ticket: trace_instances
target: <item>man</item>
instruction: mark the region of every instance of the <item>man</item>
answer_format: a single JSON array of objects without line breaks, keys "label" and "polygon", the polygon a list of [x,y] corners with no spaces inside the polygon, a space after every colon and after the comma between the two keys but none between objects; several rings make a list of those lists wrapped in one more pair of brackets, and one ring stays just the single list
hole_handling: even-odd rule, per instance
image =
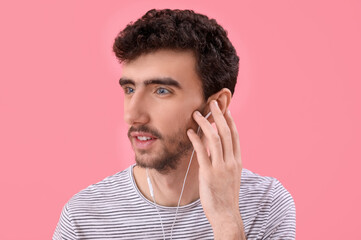
[{"label": "man", "polygon": [[[240,145],[236,126],[228,109],[237,79],[239,59],[224,29],[214,21],[205,16],[186,10],[150,10],[140,19],[126,27],[116,38],[113,48],[117,58],[124,64],[120,84],[124,91],[124,118],[129,127],[128,135],[135,153],[136,164],[81,191],[72,197],[64,207],[58,224],[52,239],[295,239],[295,207],[292,197],[282,185],[274,178],[260,176],[242,168]],[[216,130],[211,124],[215,122]]]}]

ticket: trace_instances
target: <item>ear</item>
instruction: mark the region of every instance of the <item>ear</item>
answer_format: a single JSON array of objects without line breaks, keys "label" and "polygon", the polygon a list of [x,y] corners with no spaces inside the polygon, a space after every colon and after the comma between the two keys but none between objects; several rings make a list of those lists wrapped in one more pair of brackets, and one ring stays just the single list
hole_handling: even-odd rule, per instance
[{"label": "ear", "polygon": [[[212,95],[208,98],[207,103],[206,112],[202,114],[204,114],[204,116],[209,112],[211,111],[209,105],[212,100],[216,100],[223,114],[223,116],[226,112],[231,101],[232,95],[231,91],[227,88],[224,88]],[[215,122],[214,121],[212,115],[208,118],[211,123]]]}]

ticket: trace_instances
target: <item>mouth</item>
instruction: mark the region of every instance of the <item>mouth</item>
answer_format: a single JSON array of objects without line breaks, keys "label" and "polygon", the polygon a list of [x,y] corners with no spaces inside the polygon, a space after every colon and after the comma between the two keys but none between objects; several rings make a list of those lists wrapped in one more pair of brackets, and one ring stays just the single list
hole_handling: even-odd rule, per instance
[{"label": "mouth", "polygon": [[154,136],[148,133],[134,132],[130,134],[134,140],[134,144],[136,148],[141,149],[148,149],[156,142],[157,138]]}]

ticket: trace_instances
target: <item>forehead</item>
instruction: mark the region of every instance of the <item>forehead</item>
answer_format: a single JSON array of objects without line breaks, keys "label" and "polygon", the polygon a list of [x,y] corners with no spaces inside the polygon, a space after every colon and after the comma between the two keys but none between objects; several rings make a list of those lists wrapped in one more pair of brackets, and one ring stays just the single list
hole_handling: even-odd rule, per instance
[{"label": "forehead", "polygon": [[183,89],[191,87],[201,91],[202,87],[201,80],[196,71],[196,59],[194,54],[191,50],[181,51],[163,49],[144,54],[131,61],[123,63],[122,78],[130,79],[137,83],[149,80],[149,79],[170,78],[176,80],[180,84]]}]

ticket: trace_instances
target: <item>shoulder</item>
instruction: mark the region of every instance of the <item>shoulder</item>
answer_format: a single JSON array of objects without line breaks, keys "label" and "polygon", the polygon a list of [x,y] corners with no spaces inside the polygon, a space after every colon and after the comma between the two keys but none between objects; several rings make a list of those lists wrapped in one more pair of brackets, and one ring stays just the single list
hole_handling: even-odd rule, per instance
[{"label": "shoulder", "polygon": [[280,181],[273,177],[262,176],[244,168],[242,171],[240,194],[240,206],[242,217],[244,216],[248,225],[257,225],[258,232],[262,231],[266,235],[273,234],[277,231],[281,231],[281,228],[285,227],[288,232],[295,232],[295,204],[293,198],[287,189],[282,185]]},{"label": "shoulder", "polygon": [[[83,189],[71,197],[63,207],[59,221],[55,231],[53,239],[61,239],[62,235],[69,237],[69,239],[77,239],[77,233],[83,228],[87,228],[90,223],[94,225],[99,224],[103,224],[102,221],[112,216],[112,212],[119,207],[122,207],[130,202],[134,199],[134,193],[133,182],[130,176],[131,167],[107,177],[102,180]],[[124,199],[126,201],[119,201]]]},{"label": "shoulder", "polygon": [[257,194],[261,195],[265,197],[274,203],[283,199],[287,202],[293,203],[293,199],[291,195],[287,190],[281,183],[280,181],[273,177],[262,176],[247,169],[243,169],[242,172],[241,185],[240,192],[245,193],[253,194],[253,195]]},{"label": "shoulder", "polygon": [[91,207],[98,204],[98,205],[105,201],[110,201],[115,198],[115,196],[119,197],[123,195],[129,194],[133,189],[132,181],[129,176],[131,170],[131,166],[129,168],[111,175],[96,183],[92,184],[75,194],[71,198],[67,203],[67,208],[72,209],[82,207]]}]

